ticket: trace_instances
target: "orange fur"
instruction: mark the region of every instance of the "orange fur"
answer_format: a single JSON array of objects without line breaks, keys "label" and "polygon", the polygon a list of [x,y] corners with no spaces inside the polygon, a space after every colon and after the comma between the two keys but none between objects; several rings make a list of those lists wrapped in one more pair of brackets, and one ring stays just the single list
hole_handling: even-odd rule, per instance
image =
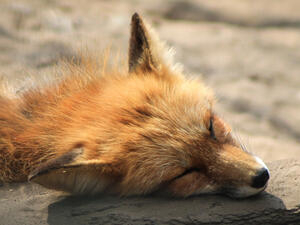
[{"label": "orange fur", "polygon": [[[262,167],[252,155],[243,151],[238,143],[231,136],[230,129],[213,111],[213,94],[199,79],[186,79],[168,58],[168,52],[158,40],[152,30],[148,28],[136,13],[132,20],[132,27],[129,58],[129,72],[103,72],[89,60],[83,60],[80,65],[70,65],[69,74],[59,82],[42,88],[35,88],[24,93],[20,98],[13,100],[4,97],[0,97],[0,105],[5,106],[0,108],[0,181],[5,182],[26,181],[28,178],[47,187],[78,193],[88,193],[107,192],[127,195],[134,194],[144,194],[160,191],[179,196],[186,196],[202,193],[212,193],[231,188],[248,187],[257,170]],[[252,193],[261,192],[262,188]],[[212,125],[214,131],[209,130]]]}]

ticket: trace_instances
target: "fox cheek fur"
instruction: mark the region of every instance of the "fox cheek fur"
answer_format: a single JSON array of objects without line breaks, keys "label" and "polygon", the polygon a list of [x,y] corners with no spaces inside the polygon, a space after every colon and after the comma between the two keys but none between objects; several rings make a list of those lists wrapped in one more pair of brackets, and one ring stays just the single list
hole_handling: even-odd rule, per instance
[{"label": "fox cheek fur", "polygon": [[213,110],[213,93],[198,79],[185,79],[179,66],[172,63],[172,54],[158,38],[150,27],[144,23],[138,14],[133,14],[131,24],[131,33],[129,51],[128,71],[99,75],[88,60],[80,66],[70,65],[73,73],[59,82],[40,89],[28,90],[17,101],[2,97],[0,103],[8,106],[6,110],[0,109],[0,181],[7,182],[25,181],[27,178],[46,187],[79,194],[108,193],[124,195],[138,195],[156,192],[183,197],[206,193],[223,193],[233,197],[245,197],[257,194],[265,189],[269,178],[268,169],[260,159],[244,151],[236,140],[232,138],[230,128]]}]

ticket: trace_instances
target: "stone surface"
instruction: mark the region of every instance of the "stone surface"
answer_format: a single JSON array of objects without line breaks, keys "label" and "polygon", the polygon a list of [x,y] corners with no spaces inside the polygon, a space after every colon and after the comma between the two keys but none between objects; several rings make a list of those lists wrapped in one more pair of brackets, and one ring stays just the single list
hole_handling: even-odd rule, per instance
[{"label": "stone surface", "polygon": [[145,197],[139,197],[123,198],[108,196],[85,197],[81,196],[65,196],[58,192],[51,191],[34,184],[11,185],[0,188],[0,225],[10,225],[37,224],[42,225],[46,224],[51,225],[66,225],[70,224],[74,225],[89,224],[99,225],[112,224],[168,224],[172,225],[187,224],[271,224],[300,224],[300,161],[292,160],[284,160],[271,163],[268,165],[271,172],[271,179],[267,190],[263,193],[255,197],[241,200],[236,200],[221,196],[200,196],[184,199],[174,199],[151,196]]}]

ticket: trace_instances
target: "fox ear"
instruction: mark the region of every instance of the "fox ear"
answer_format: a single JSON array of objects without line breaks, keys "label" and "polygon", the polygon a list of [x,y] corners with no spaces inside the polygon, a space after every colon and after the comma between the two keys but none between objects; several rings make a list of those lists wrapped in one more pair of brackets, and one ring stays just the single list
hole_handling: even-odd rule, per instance
[{"label": "fox ear", "polygon": [[48,188],[53,189],[69,192],[81,194],[82,193],[95,193],[104,191],[109,184],[111,183],[113,178],[118,176],[119,172],[115,170],[113,166],[109,163],[106,163],[99,160],[83,160],[84,148],[76,148],[59,157],[50,160],[42,164],[28,176],[29,181],[32,181]]},{"label": "fox ear", "polygon": [[143,21],[139,15],[136,13],[132,16],[131,23],[131,33],[129,49],[129,72],[135,72],[138,70],[145,72],[150,72],[154,70],[159,70],[164,64],[168,64],[172,59],[172,53],[170,50],[166,50],[165,45],[158,38],[154,31],[145,23]]}]

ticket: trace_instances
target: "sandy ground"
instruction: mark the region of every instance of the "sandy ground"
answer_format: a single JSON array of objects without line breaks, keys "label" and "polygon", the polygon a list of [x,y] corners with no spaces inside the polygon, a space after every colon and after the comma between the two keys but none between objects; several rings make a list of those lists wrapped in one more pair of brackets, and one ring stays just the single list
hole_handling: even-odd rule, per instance
[{"label": "sandy ground", "polygon": [[61,57],[69,59],[76,57],[78,50],[87,48],[94,52],[100,52],[109,44],[113,52],[119,52],[126,56],[129,33],[130,15],[136,11],[145,17],[155,27],[161,38],[177,50],[176,60],[184,65],[186,73],[192,76],[203,76],[204,81],[214,89],[219,100],[216,106],[217,112],[232,124],[241,140],[253,152],[267,161],[288,158],[300,158],[300,62],[300,2],[296,0],[279,1],[265,0],[252,0],[236,1],[232,0],[224,1],[213,0],[193,1],[166,1],[152,0],[151,4],[145,0],[141,1],[135,0],[130,1],[112,0],[108,1],[84,0],[61,1],[57,0],[21,0],[17,1],[1,0],[0,5],[0,73],[10,83],[18,86],[21,91],[25,87],[31,85],[27,78],[32,75],[37,78],[54,70],[55,66]]}]

